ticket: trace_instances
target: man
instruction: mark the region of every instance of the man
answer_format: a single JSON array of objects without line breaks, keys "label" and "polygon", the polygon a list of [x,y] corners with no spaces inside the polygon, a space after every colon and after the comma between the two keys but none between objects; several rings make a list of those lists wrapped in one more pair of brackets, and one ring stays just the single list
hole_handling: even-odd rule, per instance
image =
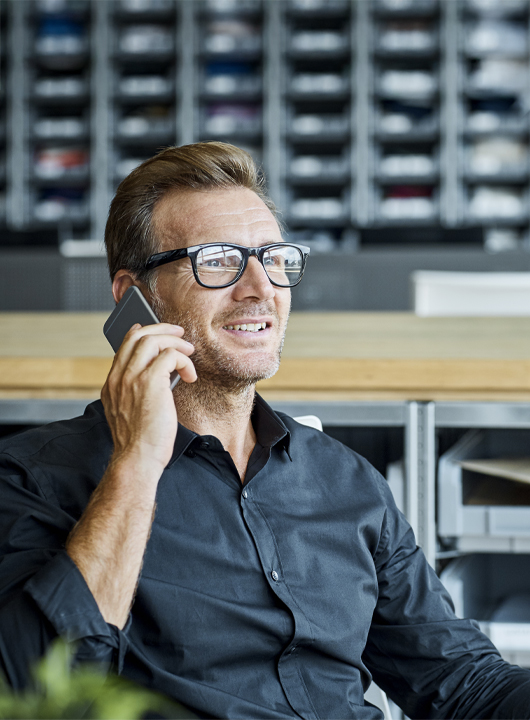
[{"label": "man", "polygon": [[[167,149],[139,167],[120,185],[110,209],[105,239],[116,302],[132,284],[137,285],[159,315],[161,325],[132,328],[119,349],[99,401],[89,406],[83,417],[48,426],[2,441],[1,469],[0,653],[3,671],[14,686],[24,685],[28,666],[58,634],[78,643],[79,658],[112,662],[125,675],[180,700],[207,717],[252,718],[381,718],[381,712],[363,700],[371,675],[412,718],[530,718],[530,672],[508,665],[471,622],[455,618],[445,591],[415,544],[410,528],[394,504],[386,483],[363,458],[325,435],[274,412],[255,393],[255,383],[277,371],[290,305],[290,289],[303,274],[306,250],[285,243],[250,156],[237,148],[217,142]],[[176,369],[182,377],[172,394],[168,377]]]}]

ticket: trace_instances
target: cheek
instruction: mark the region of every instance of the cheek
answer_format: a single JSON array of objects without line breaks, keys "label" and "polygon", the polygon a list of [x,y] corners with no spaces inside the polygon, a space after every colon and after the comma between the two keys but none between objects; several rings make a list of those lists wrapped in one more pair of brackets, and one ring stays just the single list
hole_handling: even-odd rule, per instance
[{"label": "cheek", "polygon": [[291,289],[280,289],[279,293],[277,296],[277,301],[278,313],[282,319],[287,320],[290,312],[291,302]]},{"label": "cheek", "polygon": [[192,271],[191,270],[176,271],[164,276],[159,279],[158,287],[159,293],[169,313],[174,314],[185,313],[188,309],[194,305],[193,297],[197,287]]}]

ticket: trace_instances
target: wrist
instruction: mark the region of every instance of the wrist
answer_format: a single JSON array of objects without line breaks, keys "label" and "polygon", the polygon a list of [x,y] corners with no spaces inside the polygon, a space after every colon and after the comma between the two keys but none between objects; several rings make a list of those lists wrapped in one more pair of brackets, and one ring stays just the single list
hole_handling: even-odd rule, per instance
[{"label": "wrist", "polygon": [[117,479],[122,480],[128,484],[144,485],[156,487],[165,468],[151,456],[136,449],[131,449],[126,451],[114,452],[110,459],[106,474],[110,474]]}]

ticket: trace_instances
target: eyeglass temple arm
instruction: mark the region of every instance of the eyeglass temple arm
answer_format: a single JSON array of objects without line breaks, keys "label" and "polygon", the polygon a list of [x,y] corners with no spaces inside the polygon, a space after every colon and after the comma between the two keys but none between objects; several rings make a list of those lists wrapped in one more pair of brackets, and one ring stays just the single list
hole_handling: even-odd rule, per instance
[{"label": "eyeglass temple arm", "polygon": [[187,256],[188,252],[187,248],[181,249],[167,251],[153,255],[149,258],[145,265],[145,270],[150,270],[162,265]]}]

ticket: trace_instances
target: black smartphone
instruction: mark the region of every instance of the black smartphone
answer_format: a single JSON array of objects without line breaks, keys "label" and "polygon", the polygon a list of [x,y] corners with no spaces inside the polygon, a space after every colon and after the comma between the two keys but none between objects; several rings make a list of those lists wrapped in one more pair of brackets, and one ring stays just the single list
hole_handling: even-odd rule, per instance
[{"label": "black smartphone", "polygon": [[[132,285],[126,292],[105,323],[103,329],[104,334],[115,352],[117,352],[123,341],[126,334],[134,324],[138,323],[142,326],[159,323],[157,318],[138,287]],[[170,386],[172,390],[180,379],[178,372],[174,371],[170,377]]]}]

